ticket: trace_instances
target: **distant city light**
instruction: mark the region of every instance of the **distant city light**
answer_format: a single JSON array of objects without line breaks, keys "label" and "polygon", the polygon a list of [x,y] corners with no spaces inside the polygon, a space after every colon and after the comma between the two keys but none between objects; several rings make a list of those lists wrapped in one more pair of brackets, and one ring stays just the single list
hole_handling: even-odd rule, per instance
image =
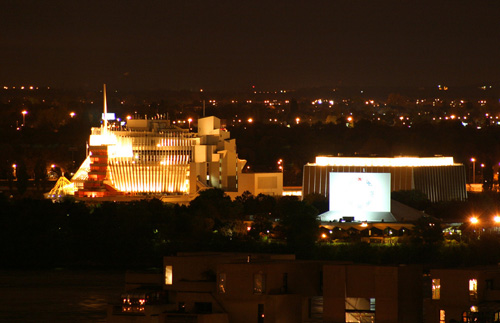
[{"label": "distant city light", "polygon": [[479,221],[477,217],[473,216],[471,217],[470,217],[469,221],[471,222],[469,223],[476,224],[479,222]]}]

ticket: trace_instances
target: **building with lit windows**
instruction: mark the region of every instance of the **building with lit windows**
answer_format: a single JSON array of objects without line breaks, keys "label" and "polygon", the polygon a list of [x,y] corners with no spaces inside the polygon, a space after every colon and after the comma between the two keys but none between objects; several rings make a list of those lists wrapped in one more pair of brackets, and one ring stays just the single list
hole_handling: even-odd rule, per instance
[{"label": "building with lit windows", "polygon": [[392,158],[372,157],[337,157],[317,156],[315,163],[305,164],[303,171],[303,177],[302,196],[315,193],[320,194],[328,198],[330,187],[330,173],[383,173],[390,174],[390,191],[411,190],[418,190],[426,194],[431,202],[458,200],[462,201],[467,199],[466,182],[466,170],[463,164],[455,163],[452,157],[428,157],[424,158],[414,157],[396,157]]},{"label": "building with lit windows", "polygon": [[[204,322],[223,323],[232,322],[247,323],[283,322],[292,323],[315,322],[392,322],[422,323],[422,267],[417,265],[394,266],[358,265],[346,262],[296,260],[294,255],[225,253],[181,253],[176,256],[164,257],[164,270],[160,285],[162,297],[146,297],[144,293],[145,285],[127,284],[130,288],[121,299],[122,305],[114,305],[108,312],[107,322]],[[147,281],[150,289],[153,279],[135,277],[135,281]]]},{"label": "building with lit windows", "polygon": [[426,276],[424,302],[424,323],[473,322],[500,322],[500,270],[497,265],[489,267],[444,269],[432,269]]}]

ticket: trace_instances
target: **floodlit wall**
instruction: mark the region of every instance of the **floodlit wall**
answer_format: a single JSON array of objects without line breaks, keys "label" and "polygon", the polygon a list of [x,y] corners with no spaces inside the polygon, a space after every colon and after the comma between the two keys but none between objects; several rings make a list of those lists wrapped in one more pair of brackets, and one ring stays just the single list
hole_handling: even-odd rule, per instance
[{"label": "floodlit wall", "polygon": [[[114,187],[119,191],[135,193],[143,192],[152,193],[188,193],[190,185],[189,178],[189,167],[193,153],[193,148],[196,142],[180,131],[162,133],[160,134],[152,133],[145,135],[128,137],[131,141],[131,156],[109,158],[108,162],[109,170],[109,179]],[[129,133],[117,132],[116,137],[126,137]],[[108,148],[113,149],[113,145]]]},{"label": "floodlit wall", "polygon": [[[385,161],[385,166],[380,162],[373,162],[374,166],[364,161],[365,165],[358,162],[353,162],[351,166],[346,162],[340,162],[341,158],[329,159],[320,163],[304,165],[303,176],[302,197],[314,193],[328,197],[330,185],[329,178],[329,173],[333,172],[344,173],[342,172],[375,173],[391,173],[391,191],[409,190],[418,189],[425,193],[430,200],[434,202],[442,201],[463,200],[467,199],[466,186],[466,175],[464,165],[449,163],[449,158],[438,158],[439,164],[431,165],[432,158],[427,159],[420,166],[413,157],[408,166],[404,166],[399,158],[393,158],[399,162],[392,165]],[[350,162],[355,158],[345,158]],[[389,158],[380,158],[384,160]]]},{"label": "floodlit wall", "polygon": [[[122,193],[143,194],[153,193],[158,194],[194,194],[200,190],[209,187],[221,188],[227,191],[233,192],[237,191],[238,174],[246,162],[237,158],[235,139],[230,139],[230,133],[220,128],[220,121],[216,116],[199,119],[199,133],[191,133],[186,130],[171,126],[168,120],[156,119],[152,120],[142,119],[135,119],[129,120],[126,128],[115,129],[93,128],[89,143],[93,147],[101,147],[107,150],[108,158],[103,165],[106,184]],[[92,179],[85,175],[85,183]],[[94,174],[98,167],[94,164]]]},{"label": "floodlit wall", "polygon": [[264,194],[276,196],[283,196],[283,173],[279,172],[273,173],[244,173],[238,174],[238,191],[240,195],[247,191],[251,192],[253,195]]}]

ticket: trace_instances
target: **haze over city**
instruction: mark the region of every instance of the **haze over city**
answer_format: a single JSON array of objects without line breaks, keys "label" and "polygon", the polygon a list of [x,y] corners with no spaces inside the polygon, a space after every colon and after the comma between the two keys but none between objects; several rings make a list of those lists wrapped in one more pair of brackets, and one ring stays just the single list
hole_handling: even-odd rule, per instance
[{"label": "haze over city", "polygon": [[54,87],[93,88],[98,84],[107,83],[118,89],[175,89],[244,90],[254,85],[258,88],[292,88],[347,85],[412,86],[430,86],[441,84],[460,86],[499,84],[500,29],[497,22],[500,11],[500,2],[496,1],[321,1],[136,1],[25,1],[3,1],[0,13],[0,63],[0,84],[10,86],[35,84]]}]

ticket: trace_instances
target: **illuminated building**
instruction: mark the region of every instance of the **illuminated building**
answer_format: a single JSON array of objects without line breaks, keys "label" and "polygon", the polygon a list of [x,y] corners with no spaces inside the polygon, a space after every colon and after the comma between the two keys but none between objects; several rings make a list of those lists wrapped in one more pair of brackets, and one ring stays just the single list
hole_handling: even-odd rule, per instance
[{"label": "illuminated building", "polygon": [[212,116],[198,119],[198,134],[171,124],[169,120],[160,118],[150,119],[130,119],[122,123],[108,122],[106,103],[106,97],[104,97],[104,119],[101,127],[92,128],[88,148],[89,152],[86,159],[71,181],[75,196],[79,198],[103,198],[110,197],[117,200],[140,196],[151,195],[166,197],[179,197],[183,200],[190,200],[200,189],[211,188],[219,188],[229,192],[238,192],[238,177],[246,162],[237,157],[235,140],[230,138],[230,133],[221,127],[220,119]]},{"label": "illuminated building", "polygon": [[328,197],[330,188],[329,173],[390,173],[390,191],[411,190],[419,190],[426,194],[430,201],[435,202],[439,201],[462,200],[467,199],[466,184],[466,171],[463,164],[455,163],[452,157],[430,157],[426,158],[408,157],[383,158],[379,157],[370,158],[359,157],[334,157],[318,156],[315,163],[309,163],[304,166],[302,196],[315,193]]}]

